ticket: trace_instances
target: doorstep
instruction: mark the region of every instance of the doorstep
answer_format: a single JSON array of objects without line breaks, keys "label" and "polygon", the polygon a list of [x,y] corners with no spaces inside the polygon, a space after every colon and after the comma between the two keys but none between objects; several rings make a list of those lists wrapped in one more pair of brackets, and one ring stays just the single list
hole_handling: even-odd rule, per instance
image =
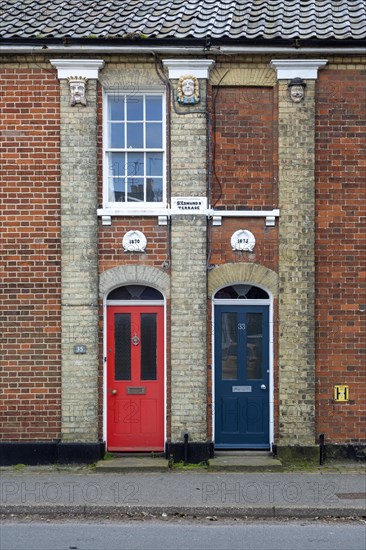
[{"label": "doorstep", "polygon": [[169,465],[163,454],[151,453],[141,453],[137,454],[131,453],[110,453],[108,460],[101,460],[97,462],[95,470],[96,473],[109,473],[152,472],[161,472],[168,471]]},{"label": "doorstep", "polygon": [[[263,471],[272,472],[281,471],[283,467],[281,462],[266,451],[215,451],[215,458],[210,459],[208,467],[204,469],[209,472],[258,472]],[[115,453],[107,460],[101,460],[96,464],[95,473],[110,473],[165,472],[170,470],[169,462],[163,455],[155,454],[139,454]],[[203,466],[201,468],[197,465],[187,465],[187,469],[194,470],[202,472]],[[178,468],[173,466],[172,470],[177,472],[186,470],[181,463]]]},{"label": "doorstep", "polygon": [[209,471],[216,472],[224,471],[231,472],[259,472],[263,471],[272,472],[280,471],[283,467],[281,461],[273,456],[270,452],[266,451],[215,451],[215,458],[209,460]]}]

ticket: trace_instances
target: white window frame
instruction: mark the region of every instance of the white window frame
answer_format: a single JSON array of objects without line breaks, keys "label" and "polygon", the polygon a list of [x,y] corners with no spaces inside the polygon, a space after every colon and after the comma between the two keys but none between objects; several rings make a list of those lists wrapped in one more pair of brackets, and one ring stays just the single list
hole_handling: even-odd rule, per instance
[{"label": "white window frame", "polygon": [[[154,213],[159,214],[159,212],[166,209],[167,205],[166,174],[166,97],[165,88],[158,86],[146,86],[140,90],[131,92],[131,90],[121,88],[117,90],[115,88],[107,89],[103,89],[103,214],[117,215],[132,214],[136,213],[142,215],[145,213],[150,214]],[[163,170],[162,177],[163,197],[161,202],[109,202],[109,189],[107,152],[112,151],[108,146],[108,97],[112,95],[131,95],[132,92],[134,95],[154,95],[162,97],[162,149],[155,150],[163,153]],[[148,149],[131,149],[131,152],[144,152],[149,151]],[[128,152],[125,148],[124,152]]]}]

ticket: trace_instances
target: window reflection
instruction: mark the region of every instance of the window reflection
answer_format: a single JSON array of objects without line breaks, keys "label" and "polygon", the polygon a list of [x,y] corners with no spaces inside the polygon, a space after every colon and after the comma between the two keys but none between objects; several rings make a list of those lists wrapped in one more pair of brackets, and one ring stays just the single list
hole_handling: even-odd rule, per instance
[{"label": "window reflection", "polygon": [[248,313],[247,316],[247,379],[259,379],[263,378],[262,344],[263,337],[262,328],[262,313]]},{"label": "window reflection", "polygon": [[110,94],[108,98],[108,114],[107,147],[106,154],[108,178],[108,196],[109,202],[139,203],[143,202],[152,203],[163,203],[164,181],[163,124],[163,95],[138,94],[134,95],[122,94]]},{"label": "window reflection", "polygon": [[222,380],[233,380],[238,378],[238,354],[237,315],[234,311],[230,313],[222,313],[222,324],[221,329],[222,333],[221,337],[222,361]]}]

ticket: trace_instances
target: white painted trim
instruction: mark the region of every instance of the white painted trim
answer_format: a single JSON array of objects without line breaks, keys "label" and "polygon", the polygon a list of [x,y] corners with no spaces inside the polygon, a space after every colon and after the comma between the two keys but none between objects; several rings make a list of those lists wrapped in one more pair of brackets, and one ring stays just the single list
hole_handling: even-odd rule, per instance
[{"label": "white painted trim", "polygon": [[272,210],[210,210],[212,216],[233,217],[264,217],[271,216],[280,217],[280,209],[274,209]]},{"label": "white painted trim", "polygon": [[124,89],[117,81],[113,84],[106,83],[106,85],[103,84],[103,90],[106,95],[112,94],[121,95],[125,94],[134,95],[149,93],[157,93],[164,94],[166,90],[165,86],[161,84],[144,84],[143,87],[128,89],[129,88]]},{"label": "white painted trim", "polygon": [[248,281],[237,281],[239,282],[230,283],[229,287],[236,284],[250,284],[266,291],[270,297],[268,300],[224,300],[214,299],[213,296],[222,288],[226,288],[227,284],[221,286],[214,290],[211,300],[212,316],[212,330],[211,339],[212,361],[212,440],[215,445],[215,356],[215,305],[262,305],[269,306],[269,443],[270,448],[274,442],[274,340],[273,295],[271,291],[266,287],[262,285]]},{"label": "white painted trim", "polygon": [[[130,209],[123,204],[119,209],[115,206],[111,207],[105,207],[97,210],[97,216],[159,216],[184,215],[184,211],[177,211],[159,206],[156,207],[152,206],[146,207],[146,203],[140,210],[135,207]],[[220,210],[208,209],[190,213],[196,215],[204,215],[208,217],[236,217],[240,218],[245,217],[280,217],[280,209],[268,210]],[[190,214],[188,210],[186,214]]]},{"label": "white painted trim", "polygon": [[58,79],[66,79],[73,76],[82,77],[89,79],[98,79],[99,70],[103,68],[105,64],[104,60],[76,59],[51,59],[50,62],[58,71]]},{"label": "white painted trim", "polygon": [[[156,207],[152,206],[146,207],[146,204],[139,209],[133,207],[130,209],[124,208],[124,205],[119,208],[115,207],[104,207],[100,209],[97,209],[97,216],[131,216],[135,217],[142,216],[170,216],[170,210],[160,205]],[[103,171],[104,173],[104,166]]]},{"label": "white painted trim", "polygon": [[165,301],[163,300],[106,300],[107,307],[108,306],[140,306],[140,307],[145,305],[148,306],[158,306],[165,305]]},{"label": "white painted trim", "polygon": [[106,296],[103,297],[103,440],[106,445],[106,449],[108,449],[107,434],[107,363],[105,359],[107,356],[107,306],[136,306],[141,307],[141,305],[156,306],[163,306],[164,324],[164,375],[164,451],[167,440],[167,315],[166,298],[164,295],[164,301],[108,301]]},{"label": "white painted trim", "polygon": [[[256,305],[263,306],[270,305],[270,299],[257,299],[259,300],[253,299],[217,299],[213,298],[212,300],[215,304],[216,305]],[[225,286],[233,286],[231,283],[230,285],[226,285],[222,288],[225,288]],[[256,284],[250,283],[254,286],[259,286]],[[244,283],[239,283],[242,284]]]},{"label": "white painted trim", "polygon": [[276,70],[278,80],[283,79],[291,79],[295,78],[310,79],[317,79],[318,75],[318,70],[322,68],[327,64],[328,60],[320,59],[301,59],[297,60],[291,59],[285,59],[281,60],[271,60],[271,67]]},{"label": "white painted trim", "polygon": [[184,75],[190,75],[195,77],[199,79],[208,79],[210,70],[215,64],[215,60],[199,59],[163,59],[162,62],[163,64],[168,70],[169,79],[178,79]]}]

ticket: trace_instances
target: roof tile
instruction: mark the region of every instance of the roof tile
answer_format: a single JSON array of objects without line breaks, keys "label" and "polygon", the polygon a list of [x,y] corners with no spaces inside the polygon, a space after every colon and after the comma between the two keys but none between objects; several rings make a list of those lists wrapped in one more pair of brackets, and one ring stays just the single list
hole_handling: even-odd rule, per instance
[{"label": "roof tile", "polygon": [[366,0],[188,0],[89,0],[84,3],[79,0],[3,0],[0,9],[0,38],[5,39],[44,36],[51,38],[61,38],[66,35],[75,38],[81,38],[92,35],[96,37],[113,36],[121,36],[137,32],[149,37],[162,38],[206,37],[239,39],[308,38],[358,39],[366,38]]}]

